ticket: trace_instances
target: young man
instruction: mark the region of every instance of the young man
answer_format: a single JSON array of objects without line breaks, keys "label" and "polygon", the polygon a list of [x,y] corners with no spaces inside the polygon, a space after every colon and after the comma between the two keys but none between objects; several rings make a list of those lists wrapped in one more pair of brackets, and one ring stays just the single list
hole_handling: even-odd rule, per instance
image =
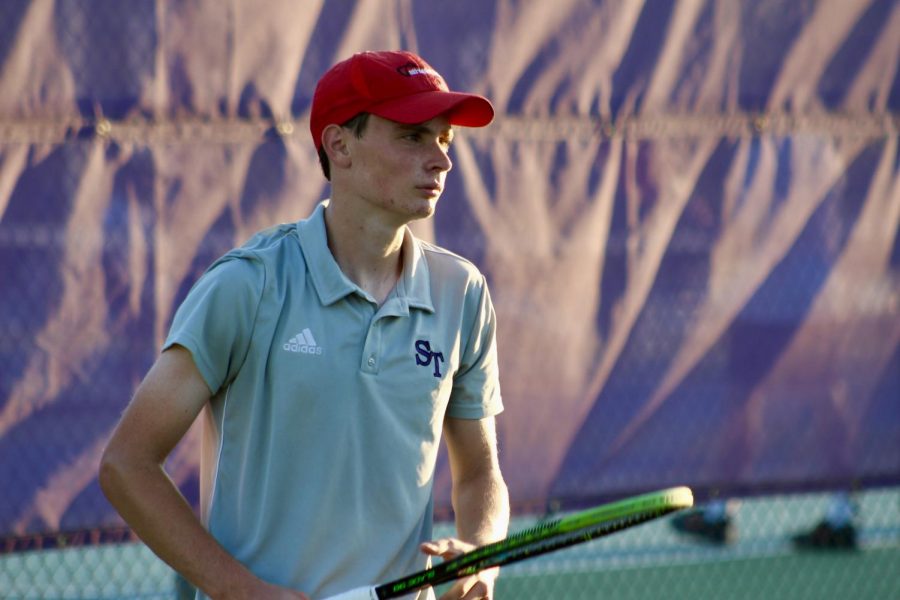
[{"label": "young man", "polygon": [[[466,260],[414,238],[406,224],[432,215],[451,165],[448,153],[454,125],[485,126],[494,118],[491,104],[481,96],[450,92],[441,77],[419,57],[406,52],[366,52],[336,65],[320,79],[313,100],[310,129],[333,193],[306,220],[265,230],[212,264],[178,310],[161,355],[139,387],[107,447],[100,469],[100,483],[108,498],[145,543],[210,598],[319,598],[423,569],[433,555],[448,557],[506,534],[509,512],[507,491],[498,467],[494,418],[502,409],[497,372],[494,312],[483,276]],[[201,522],[167,477],[162,467],[168,454],[202,412],[205,428],[201,481]],[[449,451],[458,538],[431,541],[432,481],[441,436]],[[458,583],[445,598],[492,598],[494,571]]]}]

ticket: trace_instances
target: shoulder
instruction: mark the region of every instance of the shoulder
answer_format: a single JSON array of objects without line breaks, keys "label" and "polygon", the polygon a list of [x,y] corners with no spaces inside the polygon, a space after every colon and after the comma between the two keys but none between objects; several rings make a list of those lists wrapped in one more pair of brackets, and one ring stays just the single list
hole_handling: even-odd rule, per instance
[{"label": "shoulder", "polygon": [[206,281],[208,285],[213,283],[230,289],[245,288],[259,293],[273,277],[277,277],[278,272],[287,265],[292,266],[301,261],[291,260],[290,255],[294,254],[301,257],[295,224],[288,223],[274,226],[257,232],[243,244],[225,253],[207,268],[200,281]]},{"label": "shoulder", "polygon": [[243,244],[229,253],[238,256],[245,256],[258,259],[263,259],[274,253],[275,254],[282,252],[286,249],[296,247],[299,237],[297,229],[297,223],[282,223],[262,230],[256,233]]},{"label": "shoulder", "polygon": [[437,245],[418,240],[419,246],[432,274],[442,279],[464,284],[468,287],[480,288],[486,286],[484,274],[471,261],[457,254]]},{"label": "shoulder", "polygon": [[267,228],[256,233],[240,246],[233,249],[220,258],[213,266],[219,263],[235,262],[244,264],[244,269],[265,268],[285,259],[285,255],[293,253],[300,254],[299,240],[296,223],[284,223]]}]

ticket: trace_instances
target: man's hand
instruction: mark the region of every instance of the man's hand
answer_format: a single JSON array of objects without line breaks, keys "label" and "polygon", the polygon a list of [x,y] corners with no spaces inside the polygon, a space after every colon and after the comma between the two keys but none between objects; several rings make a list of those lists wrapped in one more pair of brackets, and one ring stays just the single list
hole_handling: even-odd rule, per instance
[{"label": "man's hand", "polygon": [[[499,573],[499,568],[492,568],[458,581],[445,593],[441,596],[440,600],[492,600],[495,580]],[[455,538],[445,538],[423,543],[420,547],[425,554],[442,557],[446,561],[476,548],[476,546]]]}]

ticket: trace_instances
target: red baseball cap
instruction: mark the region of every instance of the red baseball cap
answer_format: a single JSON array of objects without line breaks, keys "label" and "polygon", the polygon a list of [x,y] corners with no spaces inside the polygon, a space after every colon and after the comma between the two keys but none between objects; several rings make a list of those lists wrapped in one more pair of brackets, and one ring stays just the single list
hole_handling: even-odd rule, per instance
[{"label": "red baseball cap", "polygon": [[420,123],[446,113],[453,125],[480,127],[490,123],[494,115],[493,107],[487,99],[479,95],[450,91],[444,79],[418,55],[404,51],[369,51],[356,54],[332,67],[318,82],[312,101],[310,128],[316,149],[321,148],[323,131],[329,124],[342,124],[364,111],[405,125]]}]

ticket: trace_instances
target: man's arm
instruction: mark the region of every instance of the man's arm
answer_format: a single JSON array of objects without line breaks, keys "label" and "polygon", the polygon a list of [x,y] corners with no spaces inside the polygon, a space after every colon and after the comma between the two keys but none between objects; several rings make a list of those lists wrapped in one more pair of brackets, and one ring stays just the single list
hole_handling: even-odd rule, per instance
[{"label": "man's arm", "polygon": [[509,501],[507,488],[500,471],[494,418],[490,417],[479,420],[456,419],[447,417],[444,432],[447,445],[452,477],[452,501],[456,519],[457,534],[462,540],[476,545],[480,545],[501,539],[506,536],[509,520]]},{"label": "man's arm", "polygon": [[[494,418],[490,417],[479,420],[458,419],[449,417],[445,420],[444,435],[447,446],[452,478],[452,501],[455,514],[458,540],[450,539],[437,540],[423,545],[423,550],[432,555],[442,556],[447,559],[480,545],[501,539],[506,536],[509,522],[509,501],[507,488],[500,471]],[[492,570],[472,579],[464,580],[441,598],[491,598],[497,570]]]},{"label": "man's arm", "polygon": [[212,598],[307,598],[302,595],[264,583],[224,550],[202,525],[191,507],[165,472],[164,463],[168,455],[185,434],[210,397],[210,393],[189,352],[180,346],[175,346],[162,353],[141,384],[111,438],[101,461],[99,479],[103,492],[133,530],[156,554]]}]

